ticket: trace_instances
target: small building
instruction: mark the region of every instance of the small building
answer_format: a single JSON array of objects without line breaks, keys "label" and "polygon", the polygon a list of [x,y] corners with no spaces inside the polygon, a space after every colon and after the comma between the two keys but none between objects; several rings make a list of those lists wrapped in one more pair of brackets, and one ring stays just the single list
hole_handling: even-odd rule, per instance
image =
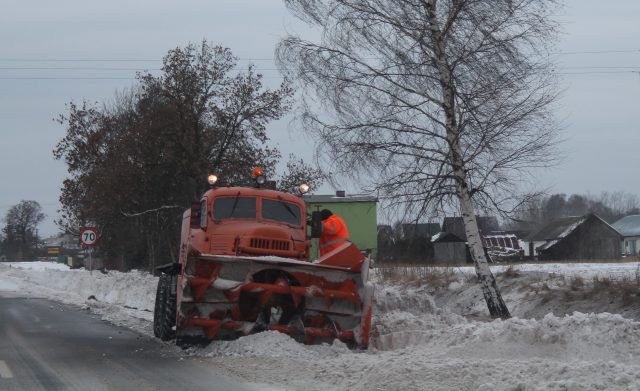
[{"label": "small building", "polygon": [[402,225],[403,236],[406,238],[414,237],[423,238],[430,238],[442,231],[439,223],[406,223]]},{"label": "small building", "polygon": [[[337,191],[335,195],[305,195],[303,198],[307,204],[309,212],[327,209],[340,216],[345,222],[352,242],[363,252],[373,258],[375,258],[377,251],[377,198],[370,195],[346,195],[344,191]],[[317,240],[314,240],[314,244],[311,252],[311,259],[317,259],[319,255]]]},{"label": "small building", "polygon": [[53,260],[71,265],[70,263],[73,258],[77,259],[79,253],[81,249],[79,235],[75,235],[67,233],[60,233],[42,240],[43,244],[47,251],[47,258]]},{"label": "small building", "polygon": [[576,216],[560,218],[549,223],[526,239],[529,254],[536,256],[539,260],[571,260],[604,259],[617,259],[621,257],[620,235],[615,229],[595,214],[591,213],[584,216]]},{"label": "small building", "polygon": [[434,255],[433,260],[434,264],[443,265],[463,265],[473,262],[471,256],[469,248],[465,240],[452,233],[446,232],[440,232],[431,238],[434,248]]},{"label": "small building", "polygon": [[46,247],[60,247],[71,250],[77,250],[81,249],[79,235],[75,235],[67,233],[58,233],[57,235],[47,238],[43,239],[43,242]]},{"label": "small building", "polygon": [[[442,231],[454,234],[459,238],[466,242],[467,238],[463,218],[461,217],[445,217],[443,221]],[[476,218],[481,237],[482,236],[490,234],[491,232],[500,231],[500,227],[497,218],[494,216],[477,216]]]},{"label": "small building", "polygon": [[613,223],[612,226],[621,236],[621,246],[622,254],[627,255],[635,255],[640,254],[640,215],[630,215],[622,218]]},{"label": "small building", "polygon": [[[434,263],[458,264],[473,263],[468,243],[463,218],[461,217],[445,217],[442,226],[442,233],[431,238],[434,246]],[[495,232],[500,232],[500,227],[496,216],[477,216],[476,219],[483,246],[488,259],[491,261],[491,256],[487,251],[487,245],[489,241],[485,240],[485,236],[490,235]]]}]

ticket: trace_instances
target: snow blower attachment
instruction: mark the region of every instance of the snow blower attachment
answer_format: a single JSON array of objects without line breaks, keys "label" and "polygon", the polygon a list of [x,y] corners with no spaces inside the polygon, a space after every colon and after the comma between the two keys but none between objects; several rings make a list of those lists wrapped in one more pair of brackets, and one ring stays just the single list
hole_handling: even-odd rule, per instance
[{"label": "snow blower attachment", "polygon": [[[266,330],[279,331],[307,344],[340,340],[354,347],[366,348],[368,343],[373,299],[373,285],[368,282],[369,262],[353,244],[348,242],[313,262],[308,262],[311,244],[307,235],[306,206],[302,199],[293,195],[263,188],[227,187],[210,189],[200,202],[184,213],[179,263],[162,266],[154,316],[154,334],[165,341],[175,337],[179,345],[205,344],[214,339],[231,339]],[[319,236],[319,215],[314,211],[311,237]],[[265,180],[255,181],[262,186]]]}]

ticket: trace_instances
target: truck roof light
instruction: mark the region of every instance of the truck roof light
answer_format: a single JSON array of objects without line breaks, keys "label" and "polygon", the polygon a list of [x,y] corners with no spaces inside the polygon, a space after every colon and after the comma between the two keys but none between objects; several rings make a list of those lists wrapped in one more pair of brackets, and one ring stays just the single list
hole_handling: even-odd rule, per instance
[{"label": "truck roof light", "polygon": [[252,171],[252,177],[255,178],[260,177],[258,176],[263,176],[264,172],[264,170],[260,167],[254,167]]},{"label": "truck roof light", "polygon": [[310,191],[310,186],[308,184],[304,183],[298,186],[298,188],[301,194],[305,194]]},{"label": "truck roof light", "polygon": [[212,174],[208,176],[208,183],[212,186],[213,186],[217,183],[218,179],[219,178],[215,175]]}]

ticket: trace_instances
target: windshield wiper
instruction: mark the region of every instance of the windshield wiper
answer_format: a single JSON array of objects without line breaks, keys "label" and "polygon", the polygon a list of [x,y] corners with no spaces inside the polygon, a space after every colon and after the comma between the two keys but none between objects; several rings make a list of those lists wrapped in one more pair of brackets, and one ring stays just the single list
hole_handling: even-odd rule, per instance
[{"label": "windshield wiper", "polygon": [[234,200],[234,202],[231,209],[229,217],[232,218],[234,217],[233,214],[235,210],[238,203],[239,198],[240,194],[240,192],[238,192],[235,197]]},{"label": "windshield wiper", "polygon": [[296,224],[299,224],[299,217],[291,208],[288,204],[288,203],[280,199],[279,198],[279,203],[282,204],[289,213],[290,214],[296,219]]}]

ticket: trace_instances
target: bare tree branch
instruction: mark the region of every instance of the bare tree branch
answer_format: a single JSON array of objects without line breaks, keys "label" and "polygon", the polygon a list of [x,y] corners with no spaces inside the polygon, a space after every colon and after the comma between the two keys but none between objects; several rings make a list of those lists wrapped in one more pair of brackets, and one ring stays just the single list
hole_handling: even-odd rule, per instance
[{"label": "bare tree branch", "polygon": [[184,209],[184,206],[177,205],[174,205],[170,206],[161,206],[157,208],[146,210],[142,212],[135,213],[131,213],[125,212],[121,210],[122,215],[126,217],[135,217],[145,215],[151,213],[156,213],[162,210],[171,209]]}]

